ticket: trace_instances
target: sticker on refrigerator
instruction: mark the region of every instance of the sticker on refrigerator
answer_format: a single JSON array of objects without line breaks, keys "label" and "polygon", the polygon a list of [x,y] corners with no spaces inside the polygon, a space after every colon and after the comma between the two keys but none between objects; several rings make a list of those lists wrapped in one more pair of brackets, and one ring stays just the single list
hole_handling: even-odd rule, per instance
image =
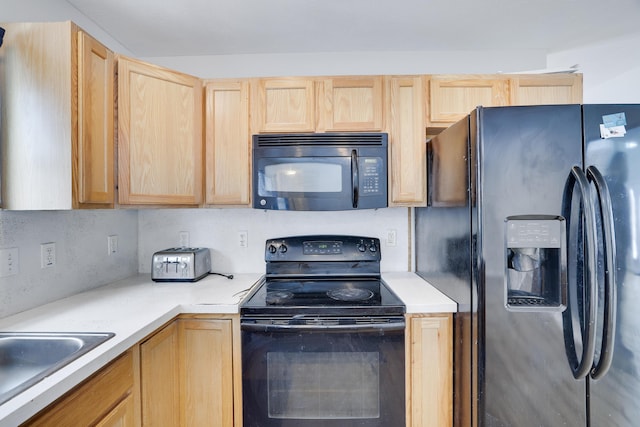
[{"label": "sticker on refrigerator", "polygon": [[626,133],[626,129],[625,126],[621,126],[607,127],[603,124],[600,124],[600,135],[602,139],[612,138],[619,137],[624,137]]},{"label": "sticker on refrigerator", "polygon": [[612,138],[619,137],[623,137],[626,133],[626,117],[625,112],[603,115],[602,118],[603,122],[600,126],[600,134],[602,139]]}]

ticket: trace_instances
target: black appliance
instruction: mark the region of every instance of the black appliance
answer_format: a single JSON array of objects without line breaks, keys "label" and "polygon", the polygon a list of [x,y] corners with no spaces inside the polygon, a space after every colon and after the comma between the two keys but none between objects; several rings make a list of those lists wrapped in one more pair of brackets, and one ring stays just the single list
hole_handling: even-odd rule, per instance
[{"label": "black appliance", "polygon": [[429,207],[416,209],[416,272],[459,304],[455,317],[454,380],[454,418],[456,426],[573,426],[637,426],[640,419],[640,335],[639,331],[640,281],[640,105],[553,105],[479,108],[432,139],[429,144]]},{"label": "black appliance", "polygon": [[265,250],[266,274],[258,286],[240,306],[241,324],[243,389],[243,418],[245,427],[310,427],[314,426],[333,427],[405,425],[405,399],[404,304],[386,285],[380,275],[380,243],[378,238],[350,236],[321,235],[288,237],[267,240]]},{"label": "black appliance", "polygon": [[304,134],[261,134],[253,136],[253,207],[261,209],[283,210],[329,211],[378,208],[387,207],[387,155],[388,135],[384,133],[308,133]]}]

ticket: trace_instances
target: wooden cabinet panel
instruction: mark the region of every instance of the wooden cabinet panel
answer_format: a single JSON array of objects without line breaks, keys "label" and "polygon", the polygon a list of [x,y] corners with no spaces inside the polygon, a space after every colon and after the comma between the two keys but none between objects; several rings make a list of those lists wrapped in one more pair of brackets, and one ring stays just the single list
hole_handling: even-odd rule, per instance
[{"label": "wooden cabinet panel", "polygon": [[79,102],[78,115],[78,166],[77,170],[78,200],[79,204],[108,204],[112,206],[114,202],[114,100],[114,57],[111,51],[84,32],[79,32],[78,37],[78,98]]},{"label": "wooden cabinet panel", "polygon": [[407,425],[418,427],[444,427],[451,426],[453,422],[453,401],[452,314],[438,314],[436,315],[409,315],[408,320],[407,341],[410,347],[407,352],[407,394],[409,401],[407,407]]},{"label": "wooden cabinet panel", "polygon": [[283,78],[279,79],[259,79],[252,82],[251,106],[252,110],[252,133],[269,132],[311,132],[315,130],[315,105],[314,80],[305,78]]},{"label": "wooden cabinet panel", "polygon": [[322,89],[318,100],[320,116],[317,131],[381,131],[384,125],[383,114],[384,109],[383,86],[383,78],[379,76],[366,76],[362,77],[336,77],[324,79],[321,85]]},{"label": "wooden cabinet panel", "polygon": [[210,81],[205,84],[205,99],[206,105],[205,116],[206,154],[205,159],[206,169],[205,203],[223,205],[248,205],[250,201],[250,184],[251,174],[250,165],[251,141],[249,131],[249,81]]},{"label": "wooden cabinet panel", "polygon": [[133,350],[129,350],[96,374],[24,424],[26,426],[87,426],[91,425],[118,426],[135,426],[134,392],[135,382],[134,376],[135,370],[134,364],[136,359]]},{"label": "wooden cabinet panel", "polygon": [[419,76],[388,77],[389,95],[389,109],[390,163],[391,184],[390,201],[392,205],[426,206],[426,146],[425,139],[426,117],[426,103],[424,78]]},{"label": "wooden cabinet panel", "polygon": [[123,400],[96,425],[96,427],[126,427],[139,425],[139,423],[135,423],[134,400],[133,396],[129,395]]},{"label": "wooden cabinet panel", "polygon": [[177,426],[180,422],[180,398],[179,373],[177,369],[178,357],[178,330],[177,325],[174,321],[140,345],[141,375],[142,426]]},{"label": "wooden cabinet panel", "polygon": [[213,425],[223,427],[233,427],[234,417],[232,343],[232,322],[228,319],[179,319],[179,351],[180,357],[179,374],[181,385],[182,408],[180,426],[196,426]]},{"label": "wooden cabinet panel", "polygon": [[203,133],[202,124],[202,85],[199,79],[129,58],[120,57],[118,61],[118,121],[119,125],[118,144],[119,200],[121,204],[145,204],[196,205],[201,202],[202,186]]},{"label": "wooden cabinet panel", "polygon": [[15,23],[1,24],[7,30],[0,55],[3,71],[0,77],[0,122],[2,126],[0,137],[0,150],[2,154],[2,205],[4,209],[25,210],[42,210],[113,207],[114,201],[114,102],[113,83],[115,75],[112,53],[70,22],[54,23]]},{"label": "wooden cabinet panel", "polygon": [[510,105],[534,105],[557,104],[571,104],[582,103],[582,74],[549,74],[547,75],[523,75],[510,78],[511,94]]},{"label": "wooden cabinet panel", "polygon": [[434,126],[444,126],[455,122],[479,105],[486,106],[502,106],[508,104],[508,81],[506,77],[496,76],[468,75],[450,76],[445,75],[441,76],[430,76],[430,102],[429,125]]}]

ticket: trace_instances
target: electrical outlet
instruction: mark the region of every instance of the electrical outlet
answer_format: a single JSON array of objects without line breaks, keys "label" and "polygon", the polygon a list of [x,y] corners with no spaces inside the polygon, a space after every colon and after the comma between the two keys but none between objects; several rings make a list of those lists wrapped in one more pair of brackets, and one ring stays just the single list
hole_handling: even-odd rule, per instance
[{"label": "electrical outlet", "polygon": [[116,235],[111,235],[107,237],[107,245],[108,255],[112,255],[116,253],[118,250],[118,236]]},{"label": "electrical outlet", "polygon": [[5,277],[15,275],[19,273],[19,252],[18,248],[10,248],[6,249],[0,249],[0,277]]},{"label": "electrical outlet", "polygon": [[49,243],[45,243],[41,244],[41,268],[47,268],[55,266],[56,262],[56,249],[54,241]]},{"label": "electrical outlet", "polygon": [[240,230],[242,231],[238,231],[238,243],[239,247],[243,248],[247,248],[248,246],[248,231],[244,230]]},{"label": "electrical outlet", "polygon": [[188,247],[190,246],[189,241],[189,232],[185,231],[181,231],[180,233],[179,231],[179,246],[184,247]]},{"label": "electrical outlet", "polygon": [[396,246],[397,242],[397,231],[394,229],[387,229],[386,242],[387,246],[392,247]]}]

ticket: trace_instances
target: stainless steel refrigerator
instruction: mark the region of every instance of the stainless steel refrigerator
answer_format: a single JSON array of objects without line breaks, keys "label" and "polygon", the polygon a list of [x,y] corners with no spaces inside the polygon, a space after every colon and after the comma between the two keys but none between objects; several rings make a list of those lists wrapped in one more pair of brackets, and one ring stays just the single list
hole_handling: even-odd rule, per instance
[{"label": "stainless steel refrigerator", "polygon": [[478,108],[427,142],[429,204],[416,210],[416,272],[459,304],[454,324],[454,424],[460,426],[638,426],[640,415],[640,105],[561,105]]}]

